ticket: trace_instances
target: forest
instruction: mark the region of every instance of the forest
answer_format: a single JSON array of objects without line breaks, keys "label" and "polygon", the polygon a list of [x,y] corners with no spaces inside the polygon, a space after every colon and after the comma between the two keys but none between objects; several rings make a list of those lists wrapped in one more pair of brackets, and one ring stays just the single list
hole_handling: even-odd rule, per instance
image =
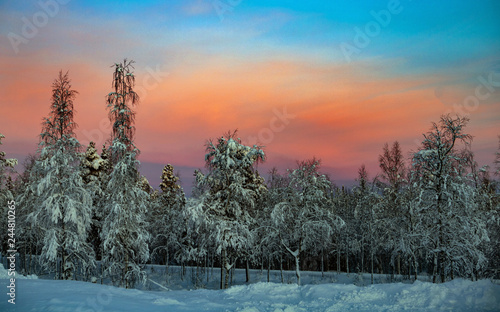
[{"label": "forest", "polygon": [[15,230],[4,236],[1,247],[4,256],[9,249],[9,239],[14,240],[18,255],[17,270],[20,274],[32,274],[41,267],[44,274],[53,274],[56,279],[102,282],[106,279],[118,287],[131,288],[147,279],[146,264],[202,268],[221,267],[220,289],[229,288],[234,268],[277,270],[294,270],[297,284],[301,284],[301,270],[371,273],[372,284],[374,274],[398,275],[410,280],[418,280],[421,275],[429,275],[436,284],[459,278],[476,279],[500,278],[500,148],[492,158],[495,168],[478,165],[471,147],[472,135],[467,132],[468,117],[457,115],[438,116],[424,135],[419,149],[407,160],[397,140],[382,146],[378,158],[380,172],[371,178],[363,164],[359,168],[355,187],[349,188],[335,185],[330,177],[322,172],[322,160],[314,158],[298,161],[295,167],[282,172],[275,169],[265,173],[258,172],[256,164],[266,161],[265,147],[245,145],[234,130],[206,141],[205,169],[196,170],[192,196],[186,197],[173,166],[167,163],[161,173],[161,183],[156,190],[140,172],[139,149],[135,144],[135,109],[141,100],[135,90],[134,61],[126,60],[112,65],[112,87],[105,100],[112,128],[108,142],[99,152],[93,141],[87,147],[80,144],[75,135],[76,121],[74,102],[79,93],[72,88],[69,74],[61,71],[53,83],[48,114],[43,120],[38,150],[26,159],[21,174],[13,171],[17,160],[8,158],[5,152],[0,152],[0,200],[2,229],[8,229],[7,210],[14,201],[16,208]]}]

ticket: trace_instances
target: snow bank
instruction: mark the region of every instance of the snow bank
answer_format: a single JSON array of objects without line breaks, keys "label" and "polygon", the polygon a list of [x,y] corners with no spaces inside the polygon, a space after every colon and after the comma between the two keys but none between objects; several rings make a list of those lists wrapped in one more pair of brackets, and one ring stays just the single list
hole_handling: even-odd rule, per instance
[{"label": "snow bank", "polygon": [[[496,285],[486,280],[475,282],[464,280],[457,280],[442,284],[419,282],[412,284],[382,284],[360,287],[352,285],[334,284],[310,285],[300,286],[288,284],[258,283],[249,285],[235,286],[225,291],[205,290],[159,292],[122,289],[103,285],[72,281],[38,280],[18,280],[16,304],[17,311],[154,311],[243,311],[247,312],[264,311],[398,311],[406,310],[417,311],[497,311],[500,304],[500,285]],[[0,302],[0,311],[15,311],[14,306],[7,302],[7,295]],[[0,284],[5,284],[8,280],[0,280]]]}]

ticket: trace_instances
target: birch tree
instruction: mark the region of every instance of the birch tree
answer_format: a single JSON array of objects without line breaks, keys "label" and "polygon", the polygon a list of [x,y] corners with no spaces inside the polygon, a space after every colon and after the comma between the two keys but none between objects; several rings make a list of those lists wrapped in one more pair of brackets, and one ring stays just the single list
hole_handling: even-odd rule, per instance
[{"label": "birch tree", "polygon": [[418,213],[423,217],[423,238],[433,262],[433,282],[437,282],[438,275],[443,283],[447,277],[453,278],[455,274],[462,274],[472,275],[474,270],[480,269],[485,263],[484,254],[477,248],[481,242],[488,239],[485,226],[477,216],[479,214],[476,193],[474,189],[463,175],[463,168],[465,160],[457,151],[457,145],[469,143],[472,137],[463,131],[469,119],[462,117],[451,117],[447,115],[441,117],[440,123],[433,123],[430,131],[424,137],[420,151],[416,152],[413,157],[413,165],[418,175],[418,183],[420,190],[418,198]]},{"label": "birch tree", "polygon": [[341,227],[345,223],[339,217],[332,215],[330,211],[332,204],[329,194],[331,187],[331,183],[326,176],[319,173],[320,162],[313,158],[312,160],[301,162],[297,169],[288,172],[289,176],[289,182],[284,195],[280,202],[275,205],[271,213],[272,226],[279,236],[280,241],[285,250],[292,256],[295,262],[297,285],[301,283],[300,266],[301,255],[305,252],[321,248],[325,240],[329,241],[334,229]]}]

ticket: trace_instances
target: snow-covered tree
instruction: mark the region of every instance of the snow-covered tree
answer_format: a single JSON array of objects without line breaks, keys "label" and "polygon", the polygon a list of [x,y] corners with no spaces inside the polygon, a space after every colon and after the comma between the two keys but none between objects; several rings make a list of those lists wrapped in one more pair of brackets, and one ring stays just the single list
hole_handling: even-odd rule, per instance
[{"label": "snow-covered tree", "polygon": [[383,154],[379,155],[379,165],[382,171],[382,177],[389,185],[383,185],[383,196],[381,204],[381,210],[378,218],[381,223],[379,227],[381,236],[381,241],[385,243],[383,247],[386,254],[390,254],[392,270],[396,269],[397,274],[401,274],[401,257],[407,257],[408,255],[403,253],[403,249],[408,250],[403,243],[402,239],[406,234],[405,224],[407,225],[403,220],[407,215],[405,210],[406,206],[402,203],[403,198],[402,189],[406,182],[407,174],[402,151],[398,141],[394,141],[392,148],[386,143],[383,149]]},{"label": "snow-covered tree", "polygon": [[107,95],[107,104],[109,111],[109,117],[112,124],[112,143],[109,149],[113,168],[106,186],[105,216],[101,236],[104,251],[103,258],[106,274],[111,277],[114,283],[127,288],[132,287],[136,281],[146,282],[146,277],[141,267],[149,258],[149,235],[147,228],[146,216],[150,200],[149,194],[144,190],[138,169],[139,162],[136,158],[140,151],[134,146],[134,128],[135,112],[131,109],[139,100],[138,96],[133,90],[135,79],[134,75],[131,71],[133,62],[125,59],[123,63],[115,63],[112,83],[113,91]]},{"label": "snow-covered tree", "polygon": [[82,273],[87,274],[95,266],[93,250],[86,240],[91,221],[91,197],[88,191],[84,188],[82,179],[77,169],[79,157],[80,144],[74,136],[74,129],[76,125],[73,121],[74,112],[73,107],[73,100],[77,92],[72,90],[68,74],[62,75],[61,71],[58,78],[53,83],[51,111],[49,117],[44,120],[40,144],[41,150],[40,157],[35,163],[33,172],[34,176],[27,188],[25,196],[21,196],[21,201],[27,200],[31,197],[29,193],[37,195],[36,206],[26,219],[32,224],[41,228],[44,236],[43,247],[41,253],[41,262],[47,268],[55,266],[56,278],[67,279],[74,279],[76,269],[80,267]]},{"label": "snow-covered tree", "polygon": [[[14,198],[12,187],[12,182],[10,174],[13,173],[13,168],[17,163],[17,159],[9,159],[5,158],[6,153],[0,150],[0,211],[3,217],[1,219],[0,225],[4,229],[8,229],[7,223],[8,217],[7,219],[8,214],[7,211],[9,204]],[[8,250],[8,240],[6,239],[2,241],[1,250],[2,254],[5,254],[6,250]],[[0,133],[0,145],[2,145],[2,139],[6,137]],[[15,239],[14,235],[11,236],[11,238]]]},{"label": "snow-covered tree", "polygon": [[171,164],[167,164],[163,169],[161,177],[160,189],[161,191],[155,199],[149,214],[149,222],[150,232],[152,237],[151,250],[152,257],[163,257],[167,269],[171,255],[171,250],[180,249],[179,247],[183,232],[186,226],[183,215],[186,202],[185,194],[179,183],[179,177],[174,174],[174,168]]},{"label": "snow-covered tree", "polygon": [[[424,237],[428,236],[425,232],[425,227],[422,223],[422,216],[419,212],[417,199],[419,193],[418,182],[409,180],[405,186],[398,194],[397,200],[398,206],[398,213],[389,217],[389,223],[396,226],[387,227],[392,230],[393,234],[389,243],[393,252],[391,259],[394,263],[394,256],[402,257],[408,261],[408,276],[410,276],[413,267],[414,280],[417,280],[418,276],[419,260],[422,256],[421,254],[425,246],[422,242]],[[400,274],[399,264],[398,260],[398,274]],[[409,176],[414,176],[410,171]],[[387,237],[382,238],[389,241]]]},{"label": "snow-covered tree", "polygon": [[111,166],[107,157],[105,145],[104,147],[103,145],[102,156],[98,154],[94,142],[90,142],[81,160],[80,167],[81,175],[87,189],[91,194],[92,198],[92,219],[91,226],[88,238],[89,242],[92,246],[97,259],[100,260],[102,256],[102,244],[100,234],[102,227],[102,222],[104,219],[104,209],[106,193],[106,187],[109,177],[109,171]]},{"label": "snow-covered tree", "polygon": [[332,203],[329,194],[331,187],[331,183],[326,176],[319,173],[319,168],[320,162],[313,158],[312,160],[301,162],[297,169],[288,172],[289,176],[289,182],[281,202],[275,205],[271,213],[272,226],[279,236],[279,240],[284,248],[295,260],[297,283],[300,284],[300,261],[302,253],[308,251],[319,251],[324,245],[325,241],[329,242],[332,234],[334,230],[344,225],[344,221],[331,213]]},{"label": "snow-covered tree", "polygon": [[371,186],[368,181],[368,173],[364,164],[358,169],[358,177],[359,187],[356,187],[353,191],[356,204],[354,215],[358,231],[357,232],[358,241],[355,247],[360,251],[361,259],[361,271],[364,271],[364,258],[365,250],[367,250],[370,258],[370,264],[371,282],[373,285],[374,263],[374,257],[381,244],[380,236],[378,235],[378,231],[381,227],[380,221],[380,216],[382,212],[382,197],[373,188],[374,182]]},{"label": "snow-covered tree", "polygon": [[[57,141],[55,145],[43,148],[38,165],[43,178],[35,185],[31,185],[31,190],[39,199],[40,206],[28,217],[32,224],[41,227],[44,233],[44,239],[41,257],[42,263],[48,268],[56,264],[56,277],[64,279],[74,279],[74,274],[77,266],[81,266],[86,275],[95,265],[94,253],[90,245],[87,241],[87,234],[90,228],[91,220],[91,209],[92,203],[91,196],[84,186],[76,166],[78,159],[76,149],[80,146],[75,138],[62,138]],[[57,266],[58,259],[60,259],[60,266]]]},{"label": "snow-covered tree", "polygon": [[[287,177],[280,174],[276,168],[272,168],[269,173],[269,176],[267,190],[263,199],[262,209],[257,210],[254,218],[256,226],[253,230],[254,234],[254,242],[252,254],[252,259],[254,263],[260,260],[261,268],[262,270],[266,261],[267,261],[268,275],[268,280],[271,267],[270,268],[271,263],[277,260],[280,264],[280,270],[282,273],[283,267],[283,257],[286,252],[280,241],[278,231],[270,231],[273,226],[270,216],[275,205],[281,202],[284,193],[288,184]],[[282,280],[283,283],[283,274],[281,274]]]},{"label": "snow-covered tree", "polygon": [[24,207],[20,211],[16,212],[17,216],[17,238],[16,243],[23,265],[20,271],[24,274],[33,274],[33,267],[34,259],[33,255],[39,254],[38,250],[42,248],[43,233],[41,227],[37,224],[32,224],[28,217],[40,206],[39,198],[36,194],[36,188],[31,186],[37,186],[42,176],[41,168],[38,162],[39,154],[28,155],[23,164],[24,171],[18,178],[18,193],[16,198],[16,202],[19,207]]},{"label": "snow-covered tree", "polygon": [[[91,141],[88,146],[85,153],[84,153],[80,164],[81,170],[81,174],[83,179],[86,184],[95,184],[98,186],[100,181],[102,177],[110,168],[109,162],[106,158],[106,156],[102,157],[98,154],[95,145],[95,143]],[[105,146],[103,146],[103,155],[106,155]]]},{"label": "snow-covered tree", "polygon": [[139,174],[137,169],[138,163],[135,152],[126,152],[127,147],[116,139],[111,149],[117,151],[121,150],[122,157],[115,165],[106,188],[107,196],[105,207],[105,214],[101,234],[101,239],[103,246],[103,262],[105,269],[105,275],[110,277],[115,285],[128,288],[132,287],[136,281],[145,282],[147,277],[142,269],[149,257],[149,235],[147,231],[146,214],[148,209],[147,204],[150,196],[138,186]]},{"label": "snow-covered tree", "polygon": [[433,262],[433,281],[436,282],[438,275],[443,283],[448,276],[452,278],[457,274],[464,276],[471,276],[485,264],[484,254],[478,248],[481,242],[488,239],[478,208],[476,189],[464,174],[464,166],[465,160],[457,150],[457,145],[462,142],[468,144],[471,139],[470,135],[463,132],[469,119],[460,117],[453,118],[447,115],[441,117],[439,124],[433,123],[431,130],[424,137],[421,150],[415,153],[413,157],[413,165],[418,181],[419,193],[417,198],[418,204],[418,212],[423,220],[421,231],[427,251]]},{"label": "snow-covered tree", "polygon": [[207,186],[209,192],[203,199],[203,209],[207,226],[210,230],[211,240],[217,244],[217,252],[222,258],[222,266],[225,272],[225,281],[221,286],[227,289],[229,280],[229,272],[234,264],[231,260],[244,255],[250,248],[252,240],[251,227],[253,221],[250,212],[255,207],[259,194],[255,181],[256,173],[254,166],[257,162],[264,159],[264,152],[257,146],[250,147],[243,145],[234,132],[218,139],[207,143],[207,153],[205,158],[209,173],[205,176],[199,176],[199,182]]},{"label": "snow-covered tree", "polygon": [[[1,151],[0,154],[0,173],[2,174],[0,177],[2,182],[5,182],[6,177],[5,176],[6,170],[8,167],[12,168],[18,163],[16,159],[9,159],[5,158],[5,152]],[[0,145],[2,145],[2,139],[6,137],[4,135],[0,133]]]},{"label": "snow-covered tree", "polygon": [[357,243],[354,238],[358,232],[357,221],[354,214],[356,205],[357,204],[354,196],[350,190],[343,186],[340,188],[334,189],[335,195],[332,200],[335,213],[345,222],[345,226],[334,229],[334,243],[335,250],[333,251],[336,255],[337,273],[341,272],[341,255],[345,254],[345,270],[348,274],[351,272],[350,257],[358,248]]}]

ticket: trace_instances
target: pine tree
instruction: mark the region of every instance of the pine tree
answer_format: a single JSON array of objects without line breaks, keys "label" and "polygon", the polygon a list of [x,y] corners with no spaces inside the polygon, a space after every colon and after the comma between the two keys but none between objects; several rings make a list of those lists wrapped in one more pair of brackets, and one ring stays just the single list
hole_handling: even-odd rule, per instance
[{"label": "pine tree", "polygon": [[[72,90],[68,74],[62,75],[61,71],[58,78],[53,83],[51,111],[49,117],[45,119],[41,136],[41,150],[40,157],[34,165],[32,184],[28,186],[26,192],[34,194],[38,197],[35,201],[37,205],[28,216],[27,220],[34,226],[40,227],[44,235],[43,246],[41,254],[41,262],[47,268],[55,266],[56,278],[67,279],[73,279],[78,265],[86,275],[95,266],[94,255],[90,246],[87,242],[87,235],[91,220],[91,197],[88,191],[84,188],[82,179],[77,169],[80,145],[73,132],[76,125],[73,121],[74,112],[73,107],[73,100],[77,92]],[[31,195],[27,194],[21,198],[28,200]]]},{"label": "pine tree", "polygon": [[149,215],[150,219],[150,231],[153,240],[151,245],[152,255],[163,256],[167,269],[171,254],[170,251],[179,246],[181,239],[182,232],[185,227],[183,212],[186,202],[185,194],[182,188],[179,184],[179,177],[174,174],[174,167],[168,163],[162,170],[160,187],[161,191],[155,200],[153,206]]},{"label": "pine tree", "polygon": [[102,244],[100,236],[100,233],[102,229],[102,222],[104,218],[104,208],[106,192],[105,187],[109,178],[110,163],[106,158],[106,150],[104,145],[103,148],[103,154],[104,158],[97,153],[94,142],[90,142],[85,153],[82,158],[80,165],[81,174],[87,190],[92,194],[92,220],[88,240],[92,246],[97,260],[101,260],[102,256]]}]

